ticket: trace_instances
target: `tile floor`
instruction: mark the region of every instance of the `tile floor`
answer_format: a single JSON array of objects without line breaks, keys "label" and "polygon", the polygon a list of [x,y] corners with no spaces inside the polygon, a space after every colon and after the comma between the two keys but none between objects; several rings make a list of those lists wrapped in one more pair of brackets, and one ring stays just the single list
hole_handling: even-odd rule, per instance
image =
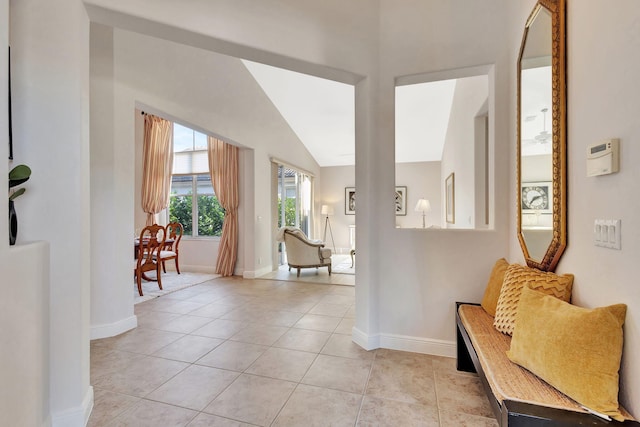
[{"label": "tile floor", "polygon": [[134,306],[140,327],[116,337],[91,341],[91,382],[94,388],[95,402],[89,426],[286,426],[497,426],[477,376],[455,372],[455,359],[389,350],[365,351],[352,343],[350,335],[354,320],[354,287],[273,280],[244,280],[240,278],[219,278]]}]

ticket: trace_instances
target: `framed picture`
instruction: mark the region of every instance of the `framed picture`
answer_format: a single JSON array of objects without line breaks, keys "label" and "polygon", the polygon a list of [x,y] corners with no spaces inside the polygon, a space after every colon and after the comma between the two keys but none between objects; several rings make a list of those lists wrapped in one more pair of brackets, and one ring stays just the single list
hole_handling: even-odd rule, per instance
[{"label": "framed picture", "polygon": [[524,213],[531,213],[552,214],[553,187],[551,181],[546,181],[544,182],[527,182],[521,184],[521,211]]},{"label": "framed picture", "polygon": [[455,177],[453,172],[446,178],[445,183],[446,209],[446,222],[451,224],[455,224]]},{"label": "framed picture", "polygon": [[346,187],[345,190],[345,215],[355,215],[355,187]]},{"label": "framed picture", "polygon": [[407,195],[407,186],[400,186],[395,188],[395,216],[402,216],[406,215]]}]

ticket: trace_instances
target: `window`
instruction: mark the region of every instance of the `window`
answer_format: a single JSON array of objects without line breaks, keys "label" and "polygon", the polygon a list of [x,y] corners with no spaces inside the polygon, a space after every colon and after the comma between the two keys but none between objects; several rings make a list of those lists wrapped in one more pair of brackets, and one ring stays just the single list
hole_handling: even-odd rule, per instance
[{"label": "window", "polygon": [[182,223],[185,236],[221,236],[224,212],[214,192],[208,168],[207,139],[206,135],[178,124],[174,122],[174,158],[169,210],[168,210],[169,220]]}]

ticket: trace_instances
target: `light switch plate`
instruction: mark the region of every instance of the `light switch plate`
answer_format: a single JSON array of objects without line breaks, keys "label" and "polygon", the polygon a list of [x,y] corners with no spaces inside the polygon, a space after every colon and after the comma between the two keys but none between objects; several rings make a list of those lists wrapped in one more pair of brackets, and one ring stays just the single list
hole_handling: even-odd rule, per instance
[{"label": "light switch plate", "polygon": [[612,220],[596,219],[594,223],[594,245],[619,250],[621,249],[621,220]]}]

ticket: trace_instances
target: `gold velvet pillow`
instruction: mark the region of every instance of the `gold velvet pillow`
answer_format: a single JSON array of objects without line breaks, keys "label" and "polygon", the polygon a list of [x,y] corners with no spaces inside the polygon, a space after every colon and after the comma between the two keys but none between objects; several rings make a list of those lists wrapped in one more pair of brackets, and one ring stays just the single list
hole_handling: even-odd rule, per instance
[{"label": "gold velvet pillow", "polygon": [[591,309],[577,307],[525,287],[522,292],[510,349],[507,354],[510,360],[527,369],[582,405],[590,409],[607,415],[619,421],[623,421],[618,402],[619,371],[623,346],[623,327],[626,311],[626,305],[620,304]]},{"label": "gold velvet pillow", "polygon": [[506,270],[503,283],[497,305],[494,321],[494,327],[499,331],[512,336],[513,329],[516,319],[516,313],[521,292],[524,285],[526,284],[531,288],[552,296],[567,302],[570,302],[573,280],[573,274],[558,275],[550,272],[545,272],[532,268],[515,264],[511,264]]},{"label": "gold velvet pillow", "polygon": [[485,291],[481,304],[485,311],[492,316],[495,316],[497,304],[505,273],[509,264],[503,257],[495,263],[488,282]]}]

